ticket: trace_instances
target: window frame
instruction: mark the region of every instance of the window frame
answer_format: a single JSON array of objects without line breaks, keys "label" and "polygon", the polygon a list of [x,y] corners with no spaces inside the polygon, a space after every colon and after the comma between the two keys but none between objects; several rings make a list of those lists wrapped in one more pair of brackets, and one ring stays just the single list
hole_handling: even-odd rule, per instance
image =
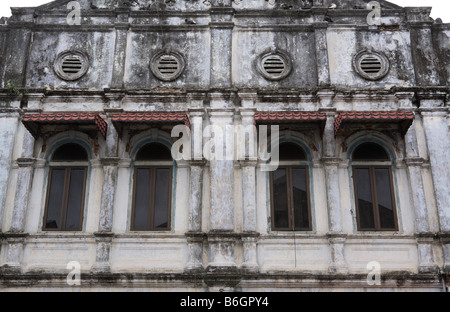
[{"label": "window frame", "polygon": [[[136,161],[137,165],[135,165],[133,175],[133,180],[132,203],[130,223],[130,230],[138,232],[171,231],[172,227],[172,209],[173,175],[173,165],[168,165],[169,161]],[[140,169],[151,169],[151,183],[149,207],[148,206],[149,211],[148,224],[151,226],[147,228],[134,228],[135,215],[137,178],[137,171]],[[167,228],[156,228],[153,226],[154,222],[155,207],[154,209],[155,201],[156,173],[156,169],[169,169],[169,183],[168,206],[168,216]]]},{"label": "window frame", "polygon": [[[310,180],[309,165],[298,165],[280,164],[277,169],[286,169],[286,182],[288,202],[288,220],[289,228],[275,228],[275,207],[273,189],[273,172],[270,172],[269,176],[270,186],[270,194],[271,216],[271,231],[278,231],[283,232],[294,231],[305,232],[312,231],[312,220],[311,197]],[[295,211],[293,201],[294,201],[293,192],[292,169],[305,169],[306,188],[307,190],[308,218],[309,228],[295,228]],[[298,160],[294,162],[304,162],[307,160]],[[295,161],[282,161],[285,163]]]},{"label": "window frame", "polygon": [[[83,224],[85,209],[86,193],[88,170],[89,165],[84,165],[85,161],[64,162],[52,161],[49,167],[46,196],[45,202],[43,223],[42,228],[43,231],[60,232],[79,232],[83,231]],[[73,169],[84,170],[82,197],[81,199],[80,220],[79,229],[66,229],[66,221],[68,205],[69,201],[68,201],[70,186],[70,181],[71,173]],[[59,170],[65,169],[63,195],[60,222],[61,226],[58,228],[46,228],[50,196],[50,192],[54,169]]]},{"label": "window frame", "polygon": [[[357,230],[361,232],[395,232],[399,231],[397,208],[393,174],[392,169],[392,165],[383,165],[378,163],[387,162],[389,161],[373,161],[367,160],[365,161],[357,161],[356,164],[352,164],[352,181],[354,192]],[[374,218],[374,228],[361,228],[360,223],[360,215],[358,197],[358,189],[355,177],[357,169],[369,169],[369,174],[372,197],[372,207]],[[378,197],[376,183],[375,169],[387,169],[389,173],[390,188],[391,194],[391,198],[395,228],[381,228],[380,221],[379,207],[378,202],[379,202]],[[371,161],[375,164],[370,164]]]}]

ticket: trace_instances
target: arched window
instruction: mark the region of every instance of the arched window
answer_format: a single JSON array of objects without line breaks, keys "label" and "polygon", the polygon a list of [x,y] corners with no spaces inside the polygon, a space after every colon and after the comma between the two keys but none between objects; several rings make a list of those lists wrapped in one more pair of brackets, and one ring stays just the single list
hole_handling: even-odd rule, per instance
[{"label": "arched window", "polygon": [[391,161],[389,155],[380,145],[373,143],[363,143],[355,149],[352,156],[353,172],[353,178],[357,211],[356,215],[357,219],[358,230],[363,231],[379,231],[398,230],[392,178]]},{"label": "arched window", "polygon": [[164,145],[159,143],[151,143],[142,147],[136,154],[135,163],[132,216],[131,225],[131,230],[142,231],[170,230],[170,219],[172,183],[172,173],[173,161],[170,150]]},{"label": "arched window", "polygon": [[85,196],[87,170],[88,164],[88,155],[85,149],[79,145],[74,143],[63,144],[53,154],[50,162],[49,177],[43,227],[44,230],[71,231],[81,231],[82,225]]},{"label": "arched window", "polygon": [[280,166],[274,171],[270,173],[272,222],[272,229],[282,231],[293,231],[291,230],[306,231],[311,230],[311,220],[309,182],[309,175],[306,154],[302,148],[296,144],[287,142],[279,145],[279,154]]}]

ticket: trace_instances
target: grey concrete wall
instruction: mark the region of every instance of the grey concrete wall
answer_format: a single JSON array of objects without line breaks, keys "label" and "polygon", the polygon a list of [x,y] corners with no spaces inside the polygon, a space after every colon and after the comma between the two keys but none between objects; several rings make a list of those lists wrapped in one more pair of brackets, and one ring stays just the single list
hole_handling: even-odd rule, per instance
[{"label": "grey concrete wall", "polygon": [[[113,63],[115,36],[115,32],[67,32],[55,31],[53,32],[35,32],[33,44],[28,62],[26,77],[26,85],[30,88],[55,88],[66,89],[70,88],[85,89],[102,89],[111,86]],[[56,75],[53,65],[55,60],[60,53],[71,50],[75,50],[83,52],[89,57],[90,67],[86,75],[79,80],[75,81],[64,81]]]},{"label": "grey concrete wall", "polygon": [[[162,33],[157,31],[153,32],[135,32],[133,31],[129,34],[127,46],[125,67],[124,84],[127,89],[154,89],[158,87],[182,89],[185,88],[205,88],[209,87],[210,78],[210,33],[203,31]],[[165,50],[170,50],[181,53],[184,57],[186,62],[186,68],[184,72],[176,81],[170,82],[163,82],[154,77],[150,71],[150,61],[154,54]]]},{"label": "grey concrete wall", "polygon": [[[373,88],[408,87],[416,85],[439,85],[441,80],[448,81],[449,64],[445,57],[448,52],[448,27],[444,25],[432,29],[427,10],[403,10],[381,0],[384,27],[367,27],[366,17],[369,10],[354,9],[347,1],[334,1],[340,10],[326,10],[328,4],[317,1],[313,10],[301,10],[299,3],[277,3],[272,7],[267,3],[237,2],[217,8],[207,4],[187,1],[176,1],[172,6],[159,1],[148,10],[140,7],[127,7],[111,1],[97,0],[97,9],[91,9],[89,1],[80,1],[82,21],[80,26],[67,26],[66,19],[68,11],[63,0],[37,9],[15,9],[15,14],[7,23],[19,26],[9,27],[9,38],[4,40],[7,32],[0,31],[0,41],[5,40],[4,64],[1,70],[1,83],[15,78],[21,86],[25,74],[27,88],[98,89],[124,87],[128,89],[149,89],[162,88],[177,89],[225,87],[275,89],[310,88],[317,86],[318,76],[316,64],[329,64],[331,86],[354,88]],[[390,72],[382,80],[374,82],[363,79],[352,69],[352,57],[363,49],[371,49],[385,54],[390,62]],[[293,70],[287,78],[280,81],[268,81],[255,71],[255,62],[260,54],[273,49],[279,49],[288,53],[292,60]],[[172,82],[162,82],[152,75],[149,67],[152,55],[163,50],[173,50],[185,55],[186,69],[180,78]],[[92,63],[87,74],[77,81],[64,81],[55,75],[53,64],[58,54],[71,49],[85,52]],[[335,21],[327,24],[327,47],[328,62],[322,59],[326,56],[316,49],[315,27],[323,28],[324,17],[327,13]],[[437,66],[437,58],[441,59],[442,66]],[[412,27],[405,27],[404,23],[411,23]]]},{"label": "grey concrete wall", "polygon": [[18,120],[18,116],[15,114],[0,114],[0,140],[1,144],[0,151],[0,232],[2,228],[3,216],[3,209],[5,206],[7,190],[9,185],[9,180],[13,150]]},{"label": "grey concrete wall", "polygon": [[441,68],[440,73],[441,84],[449,86],[450,84],[450,29],[439,29],[439,28],[434,31],[434,40],[435,46],[438,51],[438,56]]},{"label": "grey concrete wall", "polygon": [[[31,94],[22,98],[9,96],[6,89],[0,90],[0,214],[1,234],[0,271],[12,263],[21,273],[11,278],[27,279],[26,271],[35,272],[48,286],[63,273],[67,262],[77,260],[88,277],[92,270],[99,270],[105,280],[115,280],[117,287],[127,287],[127,281],[119,280],[123,272],[144,289],[155,287],[190,289],[185,282],[196,278],[211,287],[241,283],[240,289],[259,289],[303,287],[302,278],[308,278],[314,287],[324,287],[322,278],[346,282],[325,287],[360,287],[365,282],[368,261],[378,261],[386,273],[385,290],[397,287],[441,289],[439,268],[450,270],[450,244],[448,207],[448,165],[444,156],[448,148],[449,25],[436,25],[429,17],[429,9],[404,9],[380,0],[384,14],[381,27],[367,26],[367,11],[362,9],[368,1],[332,0],[314,0],[312,9],[305,7],[307,1],[288,0],[272,2],[263,0],[159,1],[139,1],[145,6],[128,8],[121,1],[105,0],[88,1],[80,0],[83,22],[78,26],[66,26],[67,1],[60,0],[38,8],[14,9],[14,16],[0,28],[0,85],[16,78],[18,88],[24,84]],[[298,124],[286,127],[283,135],[304,145],[310,157],[308,164],[311,186],[312,231],[291,233],[271,230],[270,182],[259,161],[223,162],[205,161],[200,157],[194,162],[178,162],[174,172],[172,226],[170,232],[130,232],[134,163],[130,150],[148,137],[170,140],[168,124],[159,132],[149,124],[115,129],[110,119],[111,112],[122,111],[186,111],[199,131],[212,124],[254,124],[253,113],[260,111],[311,111],[328,113],[325,134],[319,124]],[[75,233],[43,232],[42,225],[48,180],[46,153],[62,140],[81,138],[96,151],[90,163],[83,231]],[[365,140],[382,141],[392,154],[393,181],[399,226],[396,232],[362,232],[357,230],[351,160],[347,148]],[[97,111],[108,121],[109,137],[96,139],[97,132],[75,125],[60,133],[51,133],[34,141],[20,123],[20,113],[37,112]],[[416,134],[405,137],[390,128],[367,130],[363,124],[356,132],[335,136],[334,119],[340,111],[390,111],[409,110],[416,112]],[[364,79],[355,72],[352,62],[355,54],[366,48],[385,54],[390,64],[389,74],[377,82]],[[55,74],[53,64],[58,54],[73,49],[87,53],[91,65],[86,75],[76,81],[64,81]],[[277,49],[288,54],[292,61],[292,73],[281,81],[268,81],[257,72],[255,62],[262,53]],[[174,51],[184,55],[186,69],[176,81],[162,82],[151,73],[150,60],[159,51]],[[21,153],[25,133],[30,139],[26,146],[35,153]],[[29,202],[19,200],[30,187]],[[221,280],[214,270],[226,273],[226,281]],[[169,271],[173,282],[161,282]],[[246,271],[249,281],[245,281],[238,270]],[[416,185],[424,191],[414,195]],[[327,10],[335,2],[338,10]]]}]

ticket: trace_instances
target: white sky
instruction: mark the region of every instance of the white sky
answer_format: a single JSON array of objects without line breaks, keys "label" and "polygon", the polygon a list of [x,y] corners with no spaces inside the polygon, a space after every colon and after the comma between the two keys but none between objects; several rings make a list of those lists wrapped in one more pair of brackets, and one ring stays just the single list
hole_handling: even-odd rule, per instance
[{"label": "white sky", "polygon": [[[401,6],[422,6],[433,7],[431,14],[432,18],[436,18],[440,17],[445,23],[450,23],[450,0],[391,0],[390,2],[394,3]],[[47,3],[51,2],[51,0],[0,0],[0,16],[10,16],[11,14],[10,7],[32,7],[41,5]]]}]

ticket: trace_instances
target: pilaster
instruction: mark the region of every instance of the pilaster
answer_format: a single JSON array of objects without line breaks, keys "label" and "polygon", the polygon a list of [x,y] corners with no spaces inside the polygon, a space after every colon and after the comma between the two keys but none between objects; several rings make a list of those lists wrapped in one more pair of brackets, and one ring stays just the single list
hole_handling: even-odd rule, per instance
[{"label": "pilaster", "polygon": [[28,237],[28,233],[19,232],[13,233],[15,232],[8,232],[3,234],[6,241],[6,258],[5,267],[9,270],[16,271],[20,271],[21,267],[24,248],[26,238]]},{"label": "pilaster", "polygon": [[96,261],[92,269],[99,271],[108,271],[110,268],[109,259],[113,236],[112,230],[113,224],[113,213],[116,194],[118,174],[118,166],[121,159],[117,157],[118,147],[118,134],[109,121],[109,125],[106,140],[106,156],[100,159],[101,164],[103,168],[103,178],[101,198],[98,232],[95,233],[96,241]]},{"label": "pilaster", "polygon": [[420,109],[430,161],[432,175],[441,231],[446,232],[450,232],[450,210],[447,208],[450,207],[450,190],[448,186],[450,179],[450,165],[448,161],[450,158],[450,138],[448,134],[447,110],[444,106],[445,94],[437,93],[419,93],[420,105]]},{"label": "pilaster", "polygon": [[210,9],[211,21],[209,25],[211,30],[211,70],[210,72],[211,80],[210,84],[212,88],[224,88],[231,87],[232,82],[231,79],[231,63],[232,57],[231,53],[232,41],[232,34],[234,26],[232,19],[235,11],[230,7],[214,7]]}]

